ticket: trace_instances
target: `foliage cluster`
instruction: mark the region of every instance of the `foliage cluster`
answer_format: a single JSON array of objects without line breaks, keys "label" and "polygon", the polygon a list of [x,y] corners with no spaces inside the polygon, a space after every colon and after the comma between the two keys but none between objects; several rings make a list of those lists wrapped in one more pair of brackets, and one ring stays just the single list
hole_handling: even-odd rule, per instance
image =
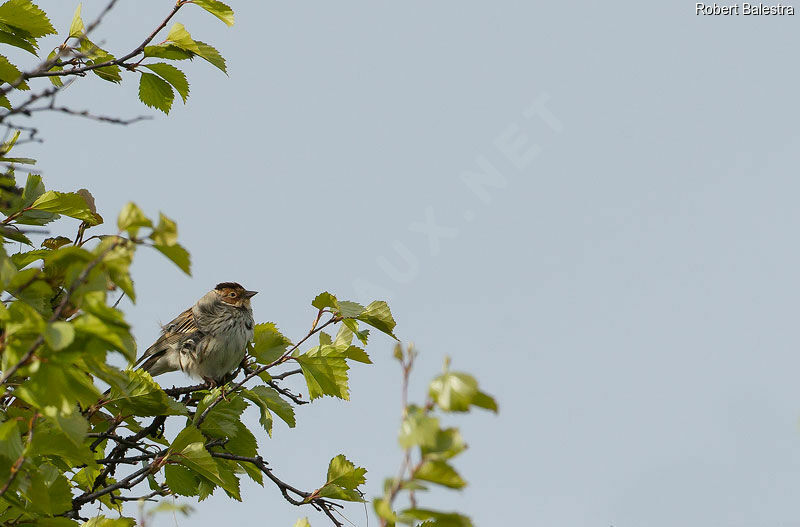
[{"label": "foliage cluster", "polygon": [[[46,189],[42,177],[29,167],[36,161],[16,156],[21,131],[15,130],[0,147],[0,214],[0,286],[4,297],[0,303],[0,525],[122,527],[136,524],[122,504],[173,495],[203,500],[216,491],[240,501],[240,479],[245,476],[260,485],[270,482],[292,505],[312,507],[341,527],[343,502],[364,502],[365,470],[341,454],[333,457],[317,489],[304,491],[281,479],[259,453],[257,435],[241,421],[246,407],[258,408],[263,438],[272,436],[275,417],[294,428],[297,408],[325,396],[349,400],[348,372],[353,363],[372,364],[365,348],[374,330],[395,338],[395,321],[387,303],[379,300],[363,305],[323,292],[311,301],[314,317],[309,331],[297,341],[284,336],[273,322],[257,324],[247,357],[226,386],[200,385],[163,389],[143,370],[113,367],[113,353],[132,363],[138,350],[131,329],[118,305],[123,294],[135,303],[136,292],[130,270],[138,247],[156,249],[188,275],[192,269],[188,251],[178,243],[177,223],[162,213],[154,220],[132,202],[123,208],[111,233],[98,232],[104,222],[89,191],[60,192]],[[70,82],[90,73],[105,81],[120,83],[124,76],[138,74],[141,101],[168,114],[177,91],[185,103],[190,88],[185,75],[171,62],[200,57],[225,72],[225,61],[213,46],[194,39],[181,23],[168,24],[185,5],[197,5],[230,26],[235,21],[232,9],[218,0],[178,0],[141,45],[117,58],[88,38],[116,2],[112,0],[96,21],[84,25],[79,5],[65,38],[34,68],[25,72],[0,54],[0,123],[13,130],[8,118],[48,110],[97,117],[54,105],[54,96]],[[386,482],[384,495],[372,501],[382,525],[471,526],[468,516],[418,507],[416,495],[432,484],[457,490],[467,485],[450,462],[467,447],[456,428],[442,428],[438,414],[468,411],[472,406],[497,411],[495,400],[480,390],[473,376],[448,370],[431,382],[426,402],[420,407],[406,402],[408,381],[416,352],[398,344],[394,354],[402,366],[404,407],[399,442],[405,453],[400,473]],[[8,0],[0,6],[0,42],[39,56],[42,38],[56,33],[46,14],[29,0]],[[286,388],[283,381],[292,376],[304,378],[308,400]],[[396,511],[395,503],[402,493],[408,493],[410,506]],[[170,438],[165,431],[167,421],[179,424],[180,432]],[[50,84],[36,92],[33,82],[46,76]],[[101,117],[108,122],[124,122],[112,117]],[[164,30],[164,41],[152,43]]]}]

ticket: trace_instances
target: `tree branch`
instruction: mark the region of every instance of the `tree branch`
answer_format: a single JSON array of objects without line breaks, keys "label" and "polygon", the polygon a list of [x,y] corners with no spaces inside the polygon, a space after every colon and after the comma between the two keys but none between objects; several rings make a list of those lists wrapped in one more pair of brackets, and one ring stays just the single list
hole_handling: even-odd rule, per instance
[{"label": "tree branch", "polygon": [[[323,498],[312,497],[312,493],[300,490],[282,480],[273,474],[271,470],[260,456],[252,457],[241,456],[222,452],[209,451],[213,457],[251,463],[261,470],[280,490],[285,499],[290,503],[294,505],[299,506],[306,504],[311,504],[316,509],[326,514],[331,521],[338,527],[343,527],[343,525],[333,514],[337,507],[342,509],[342,505]],[[302,499],[293,498],[289,493],[296,495]]]}]

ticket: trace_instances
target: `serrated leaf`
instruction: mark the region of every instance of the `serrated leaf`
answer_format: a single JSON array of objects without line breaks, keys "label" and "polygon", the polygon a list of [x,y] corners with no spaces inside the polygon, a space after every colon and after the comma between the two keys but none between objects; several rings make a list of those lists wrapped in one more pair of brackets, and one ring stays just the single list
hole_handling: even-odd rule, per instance
[{"label": "serrated leaf", "polygon": [[[237,425],[240,421],[240,416],[247,407],[247,403],[240,398],[236,398],[229,401],[222,401],[214,406],[209,412],[200,427],[208,436],[217,438],[234,437],[238,429]],[[212,402],[222,393],[218,390],[213,390],[210,394],[206,396],[198,406],[194,421],[196,423],[199,417]]]},{"label": "serrated leaf", "polygon": [[144,53],[145,57],[162,58],[173,60],[182,60],[191,59],[194,55],[192,52],[185,50],[174,44],[167,43],[163,43],[158,45],[148,46],[144,47]]},{"label": "serrated leaf", "polygon": [[55,30],[44,12],[29,0],[8,0],[0,6],[0,21],[10,26],[21,29],[27,33],[32,37],[36,38],[55,33]]},{"label": "serrated leaf", "polygon": [[117,223],[119,231],[127,231],[131,237],[135,237],[138,233],[139,228],[146,227],[152,228],[152,222],[134,202],[128,202],[122,209],[118,217]]},{"label": "serrated leaf", "polygon": [[338,302],[335,296],[330,293],[326,291],[317,295],[310,305],[320,310],[327,308],[337,311],[339,307]]},{"label": "serrated leaf", "polygon": [[69,36],[78,38],[82,36],[85,32],[85,28],[81,16],[81,12],[82,4],[79,3],[74,13],[72,21],[69,30]]},{"label": "serrated leaf", "polygon": [[287,347],[291,344],[290,340],[280,333],[274,323],[268,322],[255,325],[254,330],[254,341],[253,346],[250,352],[259,364],[270,364],[282,356],[286,351]]},{"label": "serrated leaf", "polygon": [[314,348],[305,354],[294,357],[300,366],[309,390],[309,396],[310,400],[326,395],[334,396],[342,399],[349,400],[348,376],[347,372],[349,368],[343,353],[332,346]]},{"label": "serrated leaf", "polygon": [[47,238],[42,242],[41,246],[50,249],[57,249],[65,245],[72,243],[72,240],[66,237],[62,236],[56,236],[58,237]]},{"label": "serrated leaf", "polygon": [[165,63],[154,63],[152,64],[143,64],[142,66],[149,69],[158,75],[174,87],[176,91],[180,94],[184,103],[186,102],[189,94],[189,84],[184,73],[173,65]]},{"label": "serrated leaf", "polygon": [[288,402],[283,399],[277,391],[270,387],[266,386],[256,386],[251,389],[243,391],[243,396],[254,402],[262,411],[262,424],[271,437],[271,418],[268,411],[272,411],[282,419],[290,428],[294,428],[296,425],[294,410]]},{"label": "serrated leaf", "polygon": [[17,387],[15,395],[29,404],[43,411],[50,407],[62,414],[69,415],[76,411],[76,402],[86,407],[93,404],[100,398],[100,394],[87,375],[75,368],[57,367],[41,367],[30,375],[29,381]]},{"label": "serrated leaf", "polygon": [[77,193],[65,193],[53,191],[47,191],[37,198],[30,206],[32,209],[61,214],[84,221],[91,226],[100,225],[103,221],[102,217],[97,213],[92,211],[90,206],[86,199],[81,195]]},{"label": "serrated leaf", "polygon": [[362,349],[355,346],[349,346],[345,351],[345,355],[348,359],[352,360],[366,364],[373,364],[367,353]]},{"label": "serrated leaf", "polygon": [[190,469],[176,464],[169,464],[165,466],[164,472],[166,483],[171,491],[175,494],[183,496],[195,496],[199,494],[197,479]]},{"label": "serrated leaf", "polygon": [[369,333],[368,329],[363,330],[359,330],[358,320],[346,318],[342,322],[343,326],[348,328],[359,340],[363,345],[367,345],[368,341]]},{"label": "serrated leaf", "polygon": [[156,245],[171,246],[177,243],[178,236],[177,225],[175,221],[169,218],[162,213],[159,213],[159,221],[157,226],[153,230],[150,236]]},{"label": "serrated leaf", "polygon": [[37,44],[35,39],[31,38],[24,38],[11,32],[0,30],[0,43],[7,44],[24,50],[34,55],[37,55],[38,44]]},{"label": "serrated leaf", "polygon": [[210,45],[201,41],[195,41],[199,49],[198,55],[219,69],[227,75],[226,62],[217,49]]},{"label": "serrated leaf", "polygon": [[35,261],[42,259],[52,251],[45,249],[38,249],[14,254],[10,257],[12,262],[18,269],[22,269]]},{"label": "serrated leaf", "polygon": [[191,263],[190,256],[187,250],[177,243],[169,246],[161,245],[154,245],[154,248],[163,254],[179,267],[183,272],[190,276],[191,276]]},{"label": "serrated leaf", "polygon": [[123,374],[127,377],[127,384],[123,389],[113,388],[107,398],[108,404],[116,406],[128,413],[139,416],[184,415],[188,413],[186,407],[176,401],[165,393],[146,371],[138,370],[125,370]]},{"label": "serrated leaf", "polygon": [[218,0],[193,0],[193,3],[201,7],[221,20],[229,27],[234,24],[234,12],[229,6]]},{"label": "serrated leaf", "polygon": [[358,303],[350,301],[340,301],[339,304],[340,309],[339,313],[343,318],[348,319],[354,318],[364,312],[365,307]]},{"label": "serrated leaf", "polygon": [[[89,65],[107,64],[115,60],[114,56],[94,43],[84,36],[80,41],[80,49],[83,54],[91,59],[85,62]],[[108,64],[108,65],[92,69],[92,73],[109,82],[120,83],[122,79],[120,67],[115,64]]]},{"label": "serrated leaf", "polygon": [[393,333],[396,323],[393,318],[391,312],[387,303],[383,301],[374,301],[368,305],[362,313],[355,317],[358,320],[362,321],[379,330],[391,336],[397,340],[397,338]]},{"label": "serrated leaf", "polygon": [[172,87],[165,81],[156,75],[148,73],[142,73],[140,78],[139,95],[140,100],[147,106],[158,109],[168,115],[174,99],[174,93]]},{"label": "serrated leaf", "polygon": [[14,65],[4,56],[0,54],[0,81],[6,82],[10,84],[19,78],[21,74],[19,68]]},{"label": "serrated leaf", "polygon": [[341,454],[331,459],[328,470],[326,485],[333,485],[350,490],[356,490],[358,487],[366,482],[365,475],[367,471],[361,467],[357,467],[343,455]]}]

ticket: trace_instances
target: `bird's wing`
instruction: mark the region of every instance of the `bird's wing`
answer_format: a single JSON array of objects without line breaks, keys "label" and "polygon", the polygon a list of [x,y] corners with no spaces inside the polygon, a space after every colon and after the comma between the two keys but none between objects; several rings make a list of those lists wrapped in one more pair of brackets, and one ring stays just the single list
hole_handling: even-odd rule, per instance
[{"label": "bird's wing", "polygon": [[200,332],[195,318],[192,309],[190,308],[183,312],[170,322],[162,327],[162,333],[155,343],[149,347],[133,366],[139,365],[142,362],[141,368],[148,371],[152,366],[164,353],[175,345],[189,336]]}]

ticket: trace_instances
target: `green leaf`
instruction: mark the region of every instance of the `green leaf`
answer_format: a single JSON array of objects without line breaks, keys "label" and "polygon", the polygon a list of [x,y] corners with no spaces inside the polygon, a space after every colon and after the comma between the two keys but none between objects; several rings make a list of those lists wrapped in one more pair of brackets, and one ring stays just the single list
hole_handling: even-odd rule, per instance
[{"label": "green leaf", "polygon": [[137,235],[139,228],[144,227],[152,228],[153,226],[152,222],[134,202],[128,202],[122,209],[118,217],[117,223],[119,231],[127,231],[130,236],[134,237]]},{"label": "green leaf", "polygon": [[57,249],[65,245],[72,243],[72,239],[62,236],[56,236],[58,237],[46,238],[41,244],[41,246],[50,249]]},{"label": "green leaf", "polygon": [[165,466],[164,471],[166,482],[170,490],[177,495],[186,496],[195,496],[199,494],[197,479],[191,470],[176,464],[169,464]]},{"label": "green leaf", "polygon": [[468,412],[471,405],[479,406],[497,412],[497,406],[492,398],[479,390],[477,380],[468,373],[448,372],[435,378],[429,385],[429,395],[442,410],[448,412]]},{"label": "green leaf", "polygon": [[45,13],[29,0],[8,0],[0,6],[0,21],[10,26],[21,29],[26,32],[32,37],[36,38],[55,33],[54,29]]},{"label": "green leaf", "polygon": [[165,63],[154,63],[152,64],[143,64],[142,66],[149,69],[158,75],[174,87],[176,91],[180,94],[184,103],[188,97],[189,93],[189,84],[184,73],[173,65]]},{"label": "green leaf", "polygon": [[204,435],[195,426],[190,424],[180,431],[171,444],[169,450],[173,452],[180,452],[187,446],[193,443],[199,442],[204,443],[206,439]]},{"label": "green leaf", "polygon": [[147,372],[137,368],[137,370],[126,370],[122,373],[128,378],[127,384],[123,389],[113,388],[107,398],[109,404],[116,406],[128,413],[140,416],[179,415],[187,415],[187,408],[166,394]]},{"label": "green leaf", "polygon": [[158,45],[148,46],[144,47],[144,54],[146,57],[163,58],[173,60],[183,60],[190,59],[195,55],[191,52],[185,50],[174,44],[167,43],[163,43]]},{"label": "green leaf", "polygon": [[71,414],[63,414],[58,412],[56,408],[50,407],[43,411],[45,418],[37,423],[34,434],[31,449],[35,456],[56,456],[61,458],[71,465],[76,466],[80,464],[94,465],[94,459],[93,454],[84,444],[88,430],[89,424],[77,411]]},{"label": "green leaf", "polygon": [[160,110],[166,114],[170,111],[174,98],[174,93],[170,85],[161,78],[156,75],[148,73],[142,73],[140,78],[139,95],[140,100],[147,106]]},{"label": "green leaf", "polygon": [[280,396],[278,392],[272,388],[267,386],[256,386],[251,389],[243,391],[243,396],[257,404],[262,411],[262,423],[271,437],[271,419],[269,427],[263,423],[264,418],[264,410],[270,410],[280,417],[290,428],[294,428],[296,425],[295,415],[292,406]]},{"label": "green leaf", "polygon": [[45,258],[51,251],[46,249],[37,249],[39,250],[34,250],[12,254],[10,258],[14,265],[20,270],[34,262]]},{"label": "green leaf", "polygon": [[345,318],[342,322],[343,326],[348,328],[352,332],[355,334],[355,335],[363,345],[367,345],[368,341],[369,334],[369,330],[367,329],[359,331],[359,327],[357,321],[353,319]]},{"label": "green leaf", "polygon": [[77,193],[65,193],[53,191],[47,191],[36,199],[29,207],[33,209],[61,214],[84,221],[91,226],[102,224],[103,220],[101,216],[92,210],[85,197]]},{"label": "green leaf", "polygon": [[185,273],[191,277],[191,264],[189,252],[178,244],[168,246],[162,245],[154,245],[154,247],[168,258],[174,263]]},{"label": "green leaf", "polygon": [[311,527],[309,521],[307,517],[302,518],[298,519],[294,525],[294,527]]},{"label": "green leaf", "polygon": [[349,400],[348,376],[347,372],[349,368],[343,353],[332,346],[315,347],[305,354],[294,357],[300,366],[309,390],[309,396],[310,400],[326,395],[334,396],[342,399]]},{"label": "green leaf", "polygon": [[[240,421],[240,416],[247,407],[247,403],[240,398],[234,398],[229,401],[222,401],[214,406],[209,412],[200,427],[209,436],[217,438],[234,437],[238,429],[237,425]],[[198,406],[194,421],[196,423],[199,417],[221,393],[221,389],[218,388],[210,392],[201,402]]]},{"label": "green leaf", "polygon": [[128,244],[115,247],[103,260],[103,266],[107,271],[111,280],[129,297],[132,302],[136,302],[136,298],[133,283],[129,271],[136,245],[132,244]]},{"label": "green leaf", "polygon": [[234,24],[234,12],[229,6],[217,0],[194,0],[193,3],[201,7],[221,20],[229,27]]},{"label": "green leaf", "polygon": [[77,332],[96,337],[103,341],[113,349],[123,354],[128,360],[133,361],[136,357],[136,345],[128,329],[123,328],[103,320],[94,314],[84,313],[74,320],[74,327]]},{"label": "green leaf", "polygon": [[120,83],[122,79],[120,67],[117,65],[109,63],[115,60],[114,56],[94,43],[84,36],[80,39],[80,49],[83,54],[90,58],[85,64],[89,65],[109,64],[107,65],[92,70],[93,73],[104,80],[116,83]]},{"label": "green leaf", "polygon": [[328,292],[323,292],[316,296],[311,305],[316,308],[321,310],[328,308],[338,312],[339,306],[336,297]]},{"label": "green leaf", "polygon": [[345,356],[349,359],[366,364],[372,364],[372,362],[365,350],[355,346],[349,346],[345,352]]},{"label": "green leaf", "polygon": [[11,462],[15,462],[21,455],[23,451],[21,436],[16,420],[13,419],[0,424],[0,456],[4,457]]},{"label": "green leaf", "polygon": [[363,502],[362,492],[357,491],[358,487],[366,482],[365,477],[366,469],[356,466],[343,455],[339,455],[330,460],[327,476],[326,484],[318,490],[315,494],[321,497],[338,499],[349,501]]},{"label": "green leaf", "polygon": [[405,523],[415,523],[413,520],[423,521],[428,520],[433,522],[432,524],[426,521],[426,525],[433,525],[436,527],[473,527],[473,524],[469,517],[456,513],[448,513],[426,509],[419,509],[413,508],[404,510],[400,514],[400,519]]},{"label": "green leaf", "polygon": [[158,245],[169,246],[176,245],[178,237],[177,225],[175,221],[169,218],[162,213],[159,213],[159,220],[158,224],[154,229],[150,236],[154,243]]},{"label": "green leaf", "polygon": [[227,74],[226,65],[226,61],[214,47],[206,43],[199,41],[195,41],[196,44],[199,50],[196,55],[198,55],[222,71],[222,72]]},{"label": "green leaf", "polygon": [[76,402],[87,408],[100,398],[100,394],[86,374],[75,368],[55,367],[41,367],[30,376],[30,380],[17,388],[15,395],[29,404],[43,411],[49,407],[53,407],[63,414],[69,415],[76,411]]},{"label": "green leaf", "polygon": [[0,31],[0,43],[7,44],[24,50],[34,55],[37,55],[38,44],[37,44],[35,39],[31,38],[26,38],[7,31]]},{"label": "green leaf", "polygon": [[349,301],[339,301],[339,314],[345,319],[351,319],[356,317],[365,311],[365,307],[358,303]]},{"label": "green leaf", "polygon": [[439,419],[428,416],[422,409],[414,405],[410,405],[406,415],[401,425],[398,441],[401,447],[408,448],[415,446],[432,447],[436,445],[437,434],[439,430]]},{"label": "green leaf", "polygon": [[79,3],[75,11],[69,30],[69,36],[78,38],[82,36],[85,32],[85,28],[81,16],[81,10],[82,4]]},{"label": "green leaf", "polygon": [[445,460],[453,457],[464,451],[467,447],[458,428],[449,428],[441,430],[437,430],[435,441],[426,445],[422,445],[421,454],[427,459],[436,459]]},{"label": "green leaf", "polygon": [[397,340],[397,338],[393,333],[396,323],[393,318],[387,303],[383,301],[374,301],[367,306],[363,312],[356,317],[358,320],[362,321],[379,330],[391,336]]},{"label": "green leaf", "polygon": [[10,84],[17,80],[21,75],[21,71],[4,56],[0,54],[0,81],[2,81]]},{"label": "green leaf", "polygon": [[48,324],[44,335],[46,343],[54,350],[60,350],[65,348],[71,344],[74,339],[75,333],[74,329],[70,323],[57,321]]},{"label": "green leaf", "polygon": [[417,479],[430,482],[450,488],[460,489],[466,486],[466,483],[456,471],[453,467],[443,460],[429,460],[424,462],[414,473],[414,477]]},{"label": "green leaf", "polygon": [[254,330],[254,343],[250,352],[259,364],[270,364],[282,356],[286,351],[291,342],[290,340],[280,333],[275,324],[270,322],[255,325]]},{"label": "green leaf", "polygon": [[109,519],[102,515],[100,515],[89,520],[81,525],[81,527],[134,527],[136,523],[133,518],[125,518]]},{"label": "green leaf", "polygon": [[54,515],[70,509],[72,496],[69,483],[65,476],[61,474],[59,470],[49,464],[40,464],[35,471],[31,473],[31,477],[28,486],[21,494],[30,502],[30,508],[46,515]]}]

